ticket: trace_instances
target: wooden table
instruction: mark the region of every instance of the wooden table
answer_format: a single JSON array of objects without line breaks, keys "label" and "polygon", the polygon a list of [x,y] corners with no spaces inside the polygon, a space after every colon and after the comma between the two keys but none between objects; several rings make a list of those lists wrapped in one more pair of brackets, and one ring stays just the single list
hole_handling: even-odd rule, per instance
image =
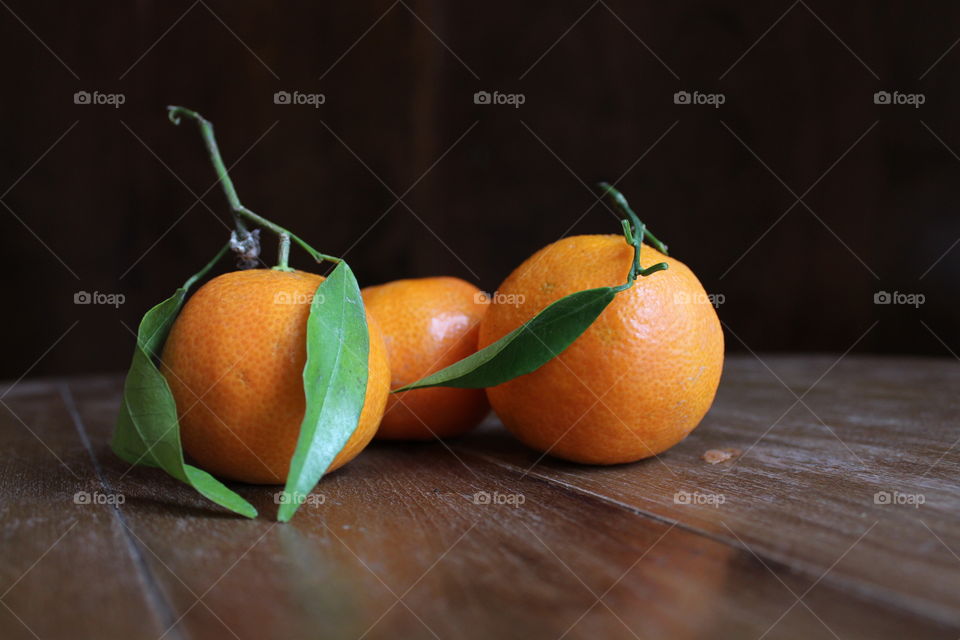
[{"label": "wooden table", "polygon": [[[960,366],[956,361],[897,357],[729,357],[716,403],[698,431],[660,458],[612,468],[590,468],[542,458],[519,445],[493,418],[471,436],[446,443],[374,445],[346,468],[324,479],[290,525],[273,522],[275,487],[238,487],[263,515],[254,522],[229,515],[154,469],[132,469],[112,455],[107,444],[117,410],[121,379],[117,376],[19,382],[0,391],[2,532],[0,639],[312,638],[956,638],[960,632],[960,446]],[[741,456],[713,465],[700,458],[708,449],[739,448]]]}]

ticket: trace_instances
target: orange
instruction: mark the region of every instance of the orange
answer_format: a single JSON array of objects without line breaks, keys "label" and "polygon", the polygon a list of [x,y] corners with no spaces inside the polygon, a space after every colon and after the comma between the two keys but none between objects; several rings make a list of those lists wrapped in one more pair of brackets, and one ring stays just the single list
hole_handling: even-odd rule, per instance
[{"label": "orange", "polygon": [[[391,388],[397,388],[416,381],[474,353],[477,349],[479,323],[488,305],[487,297],[476,287],[460,279],[451,277],[430,277],[417,279],[404,279],[362,289],[364,303],[370,314],[377,318],[382,328],[391,369]],[[377,438],[422,440],[460,435],[476,426],[490,410],[483,389],[462,389],[437,387],[392,394],[377,434]]]},{"label": "orange", "polygon": [[[161,357],[161,369],[173,393],[178,410],[182,443],[186,453],[202,468],[224,478],[257,484],[284,484],[306,409],[302,373],[306,358],[306,324],[313,295],[324,277],[309,273],[258,269],[226,273],[209,281],[189,299],[171,329]],[[356,430],[329,467],[330,472],[354,458],[372,439],[384,409],[389,389],[389,367],[379,327],[368,317],[369,342],[368,373],[365,401]]]},{"label": "orange", "polygon": [[[722,373],[724,339],[717,314],[698,279],[684,264],[644,245],[640,254],[643,267],[666,261],[670,268],[637,279],[633,287],[619,295],[572,345],[538,370],[487,390],[492,407],[506,427],[529,446],[557,457],[581,463],[610,464],[629,462],[659,454],[687,436],[699,423],[711,405]],[[505,280],[480,326],[481,349],[513,330],[555,300],[579,290],[624,283],[631,266],[633,250],[620,235],[590,235],[565,238],[534,253]]]}]

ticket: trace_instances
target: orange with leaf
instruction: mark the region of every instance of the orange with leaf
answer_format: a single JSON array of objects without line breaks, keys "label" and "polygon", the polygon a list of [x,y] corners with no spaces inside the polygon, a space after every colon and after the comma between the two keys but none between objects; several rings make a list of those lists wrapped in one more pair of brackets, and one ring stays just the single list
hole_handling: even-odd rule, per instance
[{"label": "orange with leaf", "polygon": [[[306,360],[306,335],[310,305],[324,277],[298,271],[288,272],[265,269],[228,272],[208,282],[189,299],[173,326],[160,359],[162,371],[170,387],[178,409],[180,430],[184,451],[204,469],[225,478],[252,483],[276,484],[285,482],[305,414],[305,395],[301,378]],[[356,429],[325,471],[331,472],[354,458],[371,440],[382,417],[389,390],[390,370],[379,326],[368,316],[369,353],[367,357],[368,375],[362,409]]]},{"label": "orange with leaf", "polygon": [[[608,464],[634,461],[661,453],[685,437],[700,422],[713,401],[723,364],[723,335],[717,315],[700,282],[686,265],[644,244],[643,255],[650,263],[665,264],[668,268],[619,293],[593,324],[564,351],[535,371],[486,390],[491,403],[503,423],[526,444],[542,452],[581,463]],[[479,346],[486,347],[530,319],[539,310],[569,293],[624,280],[631,269],[632,250],[619,235],[590,235],[565,238],[540,250],[518,267],[500,286],[498,298],[524,300],[523,304],[493,304],[481,325]]]},{"label": "orange with leaf", "polygon": [[[390,375],[386,351],[377,322],[366,315],[357,281],[345,260],[318,252],[294,234],[241,205],[214,138],[212,124],[197,113],[181,107],[169,107],[169,118],[177,125],[183,117],[196,121],[234,215],[235,229],[215,259],[168,298],[147,312],[141,322],[112,445],[115,452],[130,463],[158,466],[214,502],[243,515],[254,518],[257,509],[213,476],[253,483],[285,483],[277,518],[288,521],[323,475],[350,461],[369,443],[379,425],[389,392]],[[278,237],[278,264],[272,269],[248,269],[260,260],[259,231],[247,231],[249,221]],[[327,277],[293,270],[288,264],[291,241],[308,252],[315,261],[335,264]],[[227,273],[210,280],[186,302],[187,291],[213,268],[230,248],[248,270]]]}]

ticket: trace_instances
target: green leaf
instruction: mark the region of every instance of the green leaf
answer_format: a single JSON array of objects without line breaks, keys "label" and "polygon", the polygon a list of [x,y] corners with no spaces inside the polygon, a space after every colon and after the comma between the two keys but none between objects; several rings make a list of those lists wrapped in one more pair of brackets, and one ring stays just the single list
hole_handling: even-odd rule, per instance
[{"label": "green leaf", "polygon": [[199,278],[203,277],[227,251],[226,245],[214,259],[176,291],[174,295],[149,310],[144,316],[138,328],[137,343],[130,368],[126,377],[120,411],[111,446],[115,453],[127,462],[159,467],[175,478],[190,485],[210,500],[230,510],[250,518],[256,517],[257,510],[245,500],[206,472],[185,463],[180,438],[176,405],[168,384],[154,362],[162,348],[172,325],[184,302],[188,290]]},{"label": "green leaf", "polygon": [[369,340],[364,308],[358,284],[348,264],[342,260],[318,288],[310,309],[307,328],[307,358],[303,373],[306,409],[278,514],[278,520],[285,522],[290,520],[307,494],[312,490],[356,429],[364,403],[368,373]]},{"label": "green leaf", "polygon": [[440,371],[399,389],[394,392],[437,386],[472,388],[492,387],[536,370],[568,347],[589,327],[616,296],[619,288],[601,287],[576,292],[553,302],[524,324],[492,344]]}]

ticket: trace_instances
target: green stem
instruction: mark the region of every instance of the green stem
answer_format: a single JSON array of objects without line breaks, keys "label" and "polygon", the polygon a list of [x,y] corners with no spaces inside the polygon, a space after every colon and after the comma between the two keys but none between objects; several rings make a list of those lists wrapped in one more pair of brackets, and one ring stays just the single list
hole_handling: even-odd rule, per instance
[{"label": "green stem", "polygon": [[645,277],[659,271],[668,269],[668,264],[664,262],[658,263],[644,269],[640,262],[640,254],[644,239],[649,240],[652,245],[663,254],[667,253],[666,246],[658,240],[647,230],[645,225],[629,206],[624,196],[610,184],[603,182],[598,185],[604,190],[604,194],[611,196],[615,203],[626,216],[626,219],[621,220],[625,239],[634,249],[633,259],[626,283],[615,288],[618,292],[631,288],[638,277]]},{"label": "green stem", "polygon": [[279,235],[278,264],[274,268],[275,270],[284,271],[293,271],[293,269],[288,266],[290,245],[290,236],[286,232]]},{"label": "green stem", "polygon": [[286,235],[306,251],[318,262],[327,261],[339,263],[342,259],[319,252],[295,234],[248,209],[241,203],[231,179],[228,170],[223,161],[215,138],[213,124],[194,111],[178,106],[168,106],[168,117],[173,124],[179,125],[183,116],[196,121],[218,178],[227,199],[233,212],[239,235],[245,235],[247,231],[242,219],[244,218],[271,231],[279,236]]},{"label": "green stem", "polygon": [[214,258],[197,273],[192,276],[182,285],[183,290],[191,288],[194,283],[205,276],[225,254],[229,251],[230,243],[228,242],[221,248]]},{"label": "green stem", "polygon": [[[605,195],[609,195],[614,203],[622,213],[635,223],[639,223],[639,218],[629,205],[626,199],[621,192],[608,183],[602,181],[599,185]],[[652,246],[665,255],[669,255],[667,246],[659,240],[648,230],[644,229],[642,236]]]}]

